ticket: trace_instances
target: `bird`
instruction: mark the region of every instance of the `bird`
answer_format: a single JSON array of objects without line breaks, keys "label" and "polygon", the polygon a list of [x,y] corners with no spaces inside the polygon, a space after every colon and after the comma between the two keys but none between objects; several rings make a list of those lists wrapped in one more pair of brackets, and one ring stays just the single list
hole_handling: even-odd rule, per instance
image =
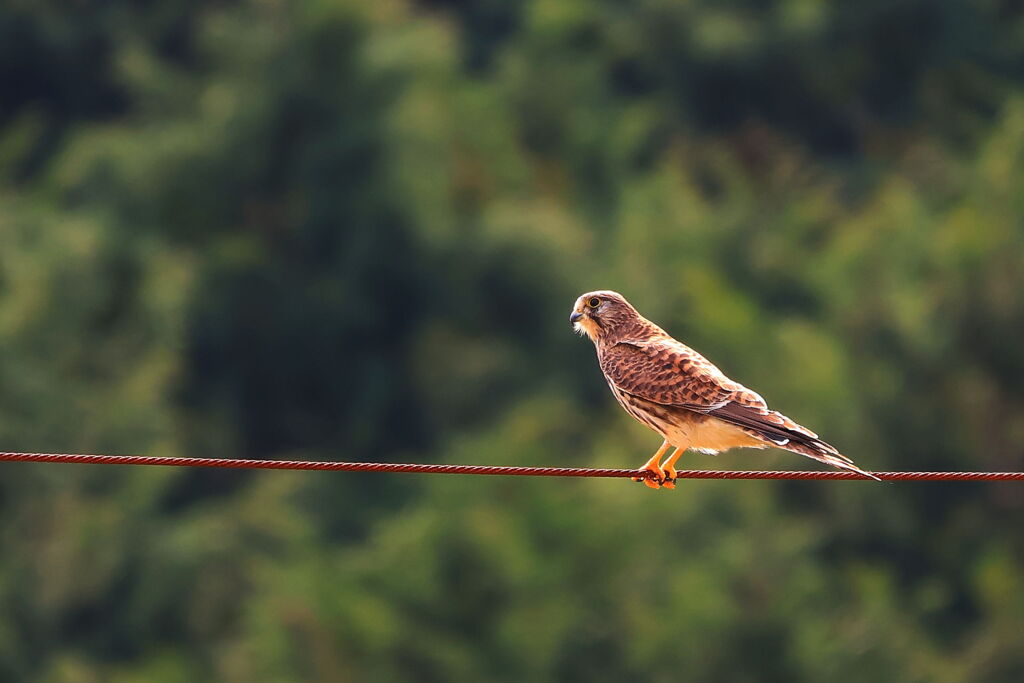
[{"label": "bird", "polygon": [[[676,461],[688,449],[711,454],[738,447],[757,448],[777,447],[809,457],[829,465],[876,479],[811,431],[771,408],[759,394],[732,380],[698,352],[675,339],[659,326],[644,317],[620,293],[609,290],[586,292],[577,298],[569,318],[571,326],[594,343],[600,368],[616,400],[628,414],[660,435],[664,442],[633,479],[655,489],[663,487],[674,489],[677,476]],[[671,447],[675,451],[662,460]]]}]

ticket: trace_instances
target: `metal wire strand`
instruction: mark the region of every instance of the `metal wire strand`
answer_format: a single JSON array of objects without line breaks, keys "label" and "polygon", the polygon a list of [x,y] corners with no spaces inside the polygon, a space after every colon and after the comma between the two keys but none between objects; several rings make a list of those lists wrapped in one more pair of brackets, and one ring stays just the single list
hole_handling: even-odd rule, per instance
[{"label": "metal wire strand", "polygon": [[[225,459],[219,458],[165,457],[131,455],[73,454],[0,452],[0,462],[23,462],[122,465],[138,465],[248,469],[300,470],[439,474],[622,478],[646,478],[651,475],[648,471],[629,469],[459,465],[275,460]],[[825,480],[871,480],[855,472],[835,470],[827,471],[754,471],[678,470],[678,479],[748,479]],[[1024,472],[873,472],[874,475],[885,481],[1024,481]]]}]

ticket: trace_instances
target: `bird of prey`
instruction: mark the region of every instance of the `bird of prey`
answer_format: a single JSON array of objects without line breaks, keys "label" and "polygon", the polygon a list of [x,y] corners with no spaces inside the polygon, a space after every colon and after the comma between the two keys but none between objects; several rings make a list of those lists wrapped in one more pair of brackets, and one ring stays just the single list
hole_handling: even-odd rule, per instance
[{"label": "bird of prey", "polygon": [[[861,469],[814,433],[778,412],[769,409],[761,396],[729,378],[700,354],[672,337],[661,328],[645,318],[620,294],[614,291],[600,290],[584,294],[577,299],[569,320],[578,333],[587,335],[594,343],[600,367],[614,396],[627,413],[662,436],[663,444],[640,469],[650,472],[641,479],[650,488],[675,488],[676,470],[673,466],[682,453],[689,449],[711,454],[737,447],[763,448],[775,447],[795,452],[836,467],[877,478]],[[675,449],[666,459],[661,459],[671,447]]]}]

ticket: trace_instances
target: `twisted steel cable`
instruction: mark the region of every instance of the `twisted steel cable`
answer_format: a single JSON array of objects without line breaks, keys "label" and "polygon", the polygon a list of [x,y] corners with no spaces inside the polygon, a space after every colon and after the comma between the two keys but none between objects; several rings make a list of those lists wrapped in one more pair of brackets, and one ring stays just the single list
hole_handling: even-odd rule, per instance
[{"label": "twisted steel cable", "polygon": [[[136,465],[250,469],[298,470],[442,474],[622,478],[646,478],[650,472],[631,469],[421,464],[276,460],[263,460],[122,455],[0,452],[0,462],[23,462],[122,465]],[[678,470],[678,479],[697,479],[854,480],[871,480],[861,474],[847,471],[754,471]],[[1024,481],[1024,472],[873,472],[874,475],[885,481]]]}]

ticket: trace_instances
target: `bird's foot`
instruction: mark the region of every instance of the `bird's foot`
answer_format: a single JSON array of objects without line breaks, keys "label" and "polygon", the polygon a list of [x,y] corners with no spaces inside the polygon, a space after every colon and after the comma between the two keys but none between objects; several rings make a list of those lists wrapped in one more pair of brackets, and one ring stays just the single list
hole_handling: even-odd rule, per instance
[{"label": "bird's foot", "polygon": [[661,483],[665,488],[671,489],[675,489],[675,482],[677,478],[677,470],[671,465],[665,465],[663,468],[663,479]]},{"label": "bird's foot", "polygon": [[662,484],[662,479],[660,475],[652,470],[645,470],[653,473],[643,476],[631,477],[632,481],[638,482],[642,482],[651,489],[660,489]]},{"label": "bird's foot", "polygon": [[639,471],[650,473],[644,476],[631,477],[633,481],[641,481],[647,486],[653,489],[659,489],[665,479],[665,474],[659,465],[657,459],[653,459],[645,464]]}]

